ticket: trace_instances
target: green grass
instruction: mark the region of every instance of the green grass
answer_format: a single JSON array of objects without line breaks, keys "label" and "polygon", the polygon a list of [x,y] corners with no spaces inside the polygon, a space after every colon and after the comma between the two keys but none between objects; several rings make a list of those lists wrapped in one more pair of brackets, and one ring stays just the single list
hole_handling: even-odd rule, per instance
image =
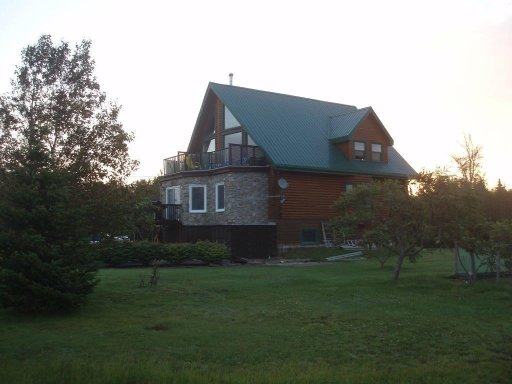
[{"label": "green grass", "polygon": [[512,377],[512,283],[508,277],[498,288],[492,280],[478,282],[474,286],[445,278],[453,272],[453,259],[447,254],[427,253],[415,264],[405,263],[400,282],[391,281],[392,259],[382,271],[375,260],[300,266],[256,266],[162,269],[158,288],[138,288],[138,275],[150,271],[138,269],[105,269],[100,272],[101,282],[87,304],[78,312],[67,316],[21,316],[5,310],[0,311],[0,383],[446,383],[509,383]]},{"label": "green grass", "polygon": [[329,248],[323,247],[311,247],[309,248],[291,248],[278,256],[284,259],[307,259],[313,261],[325,261],[326,257],[341,255],[347,253],[353,252],[353,250],[345,250],[339,247],[333,247]]}]

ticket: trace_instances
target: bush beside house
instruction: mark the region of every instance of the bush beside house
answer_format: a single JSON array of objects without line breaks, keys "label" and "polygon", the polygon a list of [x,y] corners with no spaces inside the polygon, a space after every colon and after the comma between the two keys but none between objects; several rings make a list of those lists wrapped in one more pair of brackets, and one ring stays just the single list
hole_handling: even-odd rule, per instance
[{"label": "bush beside house", "polygon": [[230,259],[230,254],[229,250],[225,245],[207,241],[199,241],[195,243],[159,243],[147,241],[129,242],[121,242],[111,241],[92,246],[97,248],[95,255],[98,260],[108,266],[150,265],[153,260],[157,260],[171,264],[178,265],[187,260],[199,260],[210,263],[220,262],[223,259]]}]

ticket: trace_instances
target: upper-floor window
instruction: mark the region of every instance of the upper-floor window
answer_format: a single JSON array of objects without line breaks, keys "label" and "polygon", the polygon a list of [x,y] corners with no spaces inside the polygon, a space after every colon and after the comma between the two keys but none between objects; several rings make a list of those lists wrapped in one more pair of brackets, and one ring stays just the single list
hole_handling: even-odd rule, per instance
[{"label": "upper-floor window", "polygon": [[247,145],[252,146],[256,146],[256,144],[252,138],[247,134]]},{"label": "upper-floor window", "polygon": [[354,158],[360,160],[365,160],[365,153],[366,151],[365,146],[365,142],[358,141],[354,141]]},{"label": "upper-floor window", "polygon": [[228,148],[230,144],[235,144],[242,145],[242,132],[240,131],[238,132],[233,133],[225,135],[224,136],[224,148]]},{"label": "upper-floor window", "polygon": [[228,129],[240,127],[241,125],[226,106],[224,106],[224,129]]},{"label": "upper-floor window", "polygon": [[381,161],[383,160],[382,145],[380,144],[374,143],[373,142],[371,147],[372,149],[372,161]]},{"label": "upper-floor window", "polygon": [[208,122],[207,135],[214,135],[215,133],[215,122],[214,115],[212,114],[209,119]]},{"label": "upper-floor window", "polygon": [[206,185],[200,184],[193,184],[189,186],[189,213],[203,213],[207,212],[206,205]]},{"label": "upper-floor window", "polygon": [[203,144],[203,152],[212,152],[216,150],[215,145],[215,138],[211,138],[213,139],[206,140]]}]

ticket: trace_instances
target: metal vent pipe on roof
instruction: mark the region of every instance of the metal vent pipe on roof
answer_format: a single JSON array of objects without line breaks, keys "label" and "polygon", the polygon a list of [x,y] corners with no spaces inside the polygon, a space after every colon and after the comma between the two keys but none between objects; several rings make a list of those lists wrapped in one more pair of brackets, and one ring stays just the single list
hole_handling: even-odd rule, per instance
[{"label": "metal vent pipe on roof", "polygon": [[229,85],[233,85],[233,73],[229,73]]}]

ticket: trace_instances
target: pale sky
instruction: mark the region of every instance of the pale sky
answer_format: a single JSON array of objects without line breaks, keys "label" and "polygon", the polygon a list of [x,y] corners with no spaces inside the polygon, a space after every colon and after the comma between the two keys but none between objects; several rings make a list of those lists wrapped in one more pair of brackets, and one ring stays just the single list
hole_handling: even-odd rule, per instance
[{"label": "pale sky", "polygon": [[41,34],[51,34],[55,42],[64,40],[73,45],[83,39],[91,39],[97,77],[107,96],[123,106],[121,120],[126,130],[135,133],[135,140],[130,148],[131,156],[141,162],[133,177],[157,177],[162,167],[162,160],[186,149],[209,81],[228,83],[228,73],[234,73],[234,85],[365,107],[371,105],[394,139],[395,147],[416,170],[452,165],[450,155],[460,152],[464,133],[472,135],[474,142],[483,146],[483,167],[490,187],[495,187],[498,177],[512,189],[512,0],[348,1],[278,1],[217,1],[0,0],[0,93],[8,92],[22,48],[36,43]]}]

